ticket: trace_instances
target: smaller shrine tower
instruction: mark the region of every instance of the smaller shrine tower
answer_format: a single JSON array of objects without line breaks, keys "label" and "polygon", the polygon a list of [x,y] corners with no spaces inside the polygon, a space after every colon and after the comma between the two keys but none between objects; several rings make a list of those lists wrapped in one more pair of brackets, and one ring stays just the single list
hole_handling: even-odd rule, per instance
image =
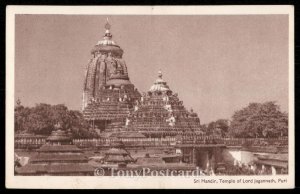
[{"label": "smaller shrine tower", "polygon": [[125,145],[124,144],[121,140],[117,139],[115,139],[115,140],[112,144],[110,149],[105,153],[105,157],[103,158],[103,162],[106,164],[122,164],[133,163],[136,161],[131,157],[130,152],[129,152],[125,149]]},{"label": "smaller shrine tower", "polygon": [[134,108],[133,112],[128,116],[126,120],[126,124],[123,130],[130,131],[135,131],[141,133],[147,137],[161,137],[182,135],[189,134],[194,134],[201,133],[200,128],[200,120],[197,114],[192,111],[188,111],[184,106],[182,101],[180,101],[177,94],[173,94],[166,81],[163,80],[161,71],[158,72],[158,77],[154,83],[150,88],[148,92],[143,94],[138,104]]},{"label": "smaller shrine tower", "polygon": [[16,172],[18,175],[35,176],[47,175],[52,176],[90,176],[94,175],[95,168],[88,163],[89,159],[83,154],[83,150],[74,145],[71,138],[72,134],[71,129],[67,132],[61,128],[60,124],[55,125],[55,129],[46,140],[47,143],[43,145],[38,149],[36,150],[37,154],[33,155],[30,159],[28,164],[22,167],[17,169]]}]

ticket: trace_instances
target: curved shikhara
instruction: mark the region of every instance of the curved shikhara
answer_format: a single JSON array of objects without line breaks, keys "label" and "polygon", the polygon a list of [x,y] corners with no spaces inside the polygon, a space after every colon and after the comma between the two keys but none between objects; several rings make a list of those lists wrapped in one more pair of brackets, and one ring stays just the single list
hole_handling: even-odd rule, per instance
[{"label": "curved shikhara", "polygon": [[123,59],[114,57],[109,54],[105,54],[99,53],[93,58],[89,62],[86,67],[84,85],[84,97],[83,95],[84,101],[84,107],[86,106],[88,101],[96,97],[98,92],[102,87],[106,85],[107,81],[111,79],[112,78],[117,78],[129,80],[128,75],[127,67],[125,62]]}]

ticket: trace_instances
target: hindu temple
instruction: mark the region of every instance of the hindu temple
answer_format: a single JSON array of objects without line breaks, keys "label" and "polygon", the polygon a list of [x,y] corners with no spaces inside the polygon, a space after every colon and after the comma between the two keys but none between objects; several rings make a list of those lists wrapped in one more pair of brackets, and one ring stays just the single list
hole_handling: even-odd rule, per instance
[{"label": "hindu temple", "polygon": [[184,107],[183,102],[179,99],[178,94],[172,92],[167,83],[162,78],[162,72],[160,71],[158,77],[148,92],[141,95],[130,81],[125,61],[122,59],[123,51],[121,47],[112,39],[112,35],[110,31],[111,27],[107,20],[105,27],[105,33],[102,39],[94,47],[91,52],[92,57],[86,68],[83,93],[83,114],[85,119],[89,121],[93,128],[99,129],[100,133],[108,133],[110,134],[122,132],[133,133],[139,133],[147,137],[162,137],[173,136],[191,133],[200,133],[200,119],[193,110],[189,111]]},{"label": "hindu temple", "polygon": [[162,79],[162,73],[160,70],[158,73],[158,77],[147,93],[144,93],[141,98],[137,105],[135,105],[134,109],[126,119],[126,124],[124,129],[128,131],[134,131],[139,132],[148,137],[154,137],[152,138],[162,137],[192,134],[196,133],[200,133],[200,120],[196,113],[193,112],[193,110],[189,111],[184,107],[183,102],[179,98],[177,93],[173,94],[172,90],[168,86],[167,82]]},{"label": "hindu temple", "polygon": [[93,128],[97,127],[100,131],[111,132],[117,131],[120,127],[124,126],[126,116],[132,111],[134,103],[139,99],[141,95],[132,83],[131,83],[128,75],[127,66],[122,57],[123,53],[122,49],[112,38],[110,31],[111,27],[107,20],[105,27],[105,34],[102,39],[94,47],[91,52],[92,57],[89,63],[87,64],[86,69],[84,84],[82,104],[83,112],[85,119],[91,122]]}]

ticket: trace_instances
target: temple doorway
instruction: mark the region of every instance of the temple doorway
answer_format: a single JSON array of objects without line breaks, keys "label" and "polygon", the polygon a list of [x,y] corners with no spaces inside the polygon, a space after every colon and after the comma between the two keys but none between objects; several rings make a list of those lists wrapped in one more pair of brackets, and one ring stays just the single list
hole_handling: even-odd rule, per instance
[{"label": "temple doorway", "polygon": [[201,169],[205,170],[206,169],[208,164],[211,161],[212,157],[212,152],[210,150],[200,149],[195,151],[195,156],[196,162],[195,160],[196,166],[197,166]]}]

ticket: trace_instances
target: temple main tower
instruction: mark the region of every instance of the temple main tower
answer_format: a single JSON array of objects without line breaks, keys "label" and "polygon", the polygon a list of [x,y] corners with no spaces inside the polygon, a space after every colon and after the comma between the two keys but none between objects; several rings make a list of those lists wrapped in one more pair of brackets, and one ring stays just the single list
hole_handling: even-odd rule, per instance
[{"label": "temple main tower", "polygon": [[94,127],[104,131],[112,132],[116,131],[125,124],[126,117],[130,112],[137,100],[139,100],[141,96],[138,91],[130,81],[129,78],[126,64],[122,57],[123,55],[123,50],[112,38],[110,31],[111,26],[107,20],[105,27],[105,34],[102,39],[94,47],[91,52],[92,57],[86,68],[83,91],[82,106],[84,118],[89,121]]}]

